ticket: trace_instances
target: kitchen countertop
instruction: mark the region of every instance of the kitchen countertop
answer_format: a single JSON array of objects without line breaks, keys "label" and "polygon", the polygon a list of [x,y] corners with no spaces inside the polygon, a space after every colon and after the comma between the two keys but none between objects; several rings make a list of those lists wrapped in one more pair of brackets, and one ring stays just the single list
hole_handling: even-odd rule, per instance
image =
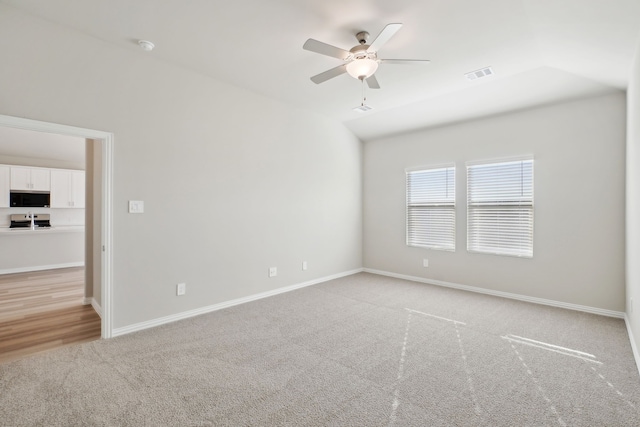
[{"label": "kitchen countertop", "polygon": [[85,227],[81,225],[67,225],[63,226],[57,226],[36,228],[34,231],[29,228],[9,228],[9,226],[0,226],[0,234],[22,235],[29,234],[44,234],[65,233],[80,232],[84,232]]}]

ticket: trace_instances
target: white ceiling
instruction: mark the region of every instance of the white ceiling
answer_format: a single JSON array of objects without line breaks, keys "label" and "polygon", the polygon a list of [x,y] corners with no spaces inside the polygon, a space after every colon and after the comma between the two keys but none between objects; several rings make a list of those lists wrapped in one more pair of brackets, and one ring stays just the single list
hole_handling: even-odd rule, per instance
[{"label": "white ceiling", "polygon": [[84,138],[40,132],[0,126],[0,155],[8,157],[53,160],[81,165],[85,163],[85,140]]},{"label": "white ceiling", "polygon": [[[395,133],[581,97],[625,89],[640,33],[640,0],[233,0],[0,0],[30,13],[73,28],[104,41],[196,71],[298,107],[305,108],[341,121],[364,141]],[[381,65],[376,75],[382,89],[367,91],[368,104],[375,108],[366,114],[351,110],[360,103],[361,83],[345,74],[316,86],[309,77],[340,64],[340,60],[303,50],[302,44],[310,37],[348,50],[357,43],[354,34],[364,29],[374,37],[387,23],[401,22],[405,26],[379,51],[380,57],[430,59],[430,65]],[[467,81],[464,73],[491,65],[496,75],[481,80]],[[141,51],[135,42],[145,38],[157,44],[151,53]]]}]

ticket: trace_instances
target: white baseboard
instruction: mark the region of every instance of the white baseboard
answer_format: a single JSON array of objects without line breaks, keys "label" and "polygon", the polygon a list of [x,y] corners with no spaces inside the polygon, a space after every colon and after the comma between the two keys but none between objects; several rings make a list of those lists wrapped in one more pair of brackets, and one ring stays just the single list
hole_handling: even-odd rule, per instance
[{"label": "white baseboard", "polygon": [[428,279],[372,269],[364,268],[364,272],[402,279],[417,282],[467,291],[479,293],[522,301],[551,306],[595,314],[622,319],[625,317],[625,313],[616,311],[598,308],[551,300],[511,293],[491,290],[472,286],[464,285],[431,279]]},{"label": "white baseboard", "polygon": [[640,374],[640,354],[631,328],[630,321],[626,313],[624,317],[627,330],[634,357],[639,374]]},{"label": "white baseboard", "polygon": [[112,329],[112,337],[115,337],[150,328],[208,313],[230,307],[292,291],[309,286],[362,272],[363,268],[349,271],[285,287],[224,302],[192,310],[151,320],[119,328]]},{"label": "white baseboard", "polygon": [[95,299],[96,298],[90,297],[92,298],[85,297],[83,300],[83,305],[91,305],[92,307],[96,312],[99,316],[101,319],[102,317],[102,309]]},{"label": "white baseboard", "polygon": [[95,299],[96,298],[91,298],[91,305],[96,312],[102,320],[102,309]]},{"label": "white baseboard", "polygon": [[76,267],[82,267],[85,265],[84,262],[77,262],[71,263],[38,266],[25,267],[9,269],[0,269],[0,275],[39,271],[56,269]]}]

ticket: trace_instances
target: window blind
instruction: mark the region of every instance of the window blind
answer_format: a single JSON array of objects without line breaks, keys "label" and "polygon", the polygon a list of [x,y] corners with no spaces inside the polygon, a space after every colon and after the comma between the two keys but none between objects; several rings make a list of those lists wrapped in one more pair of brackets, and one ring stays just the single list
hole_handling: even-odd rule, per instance
[{"label": "window blind", "polygon": [[467,251],[526,257],[533,257],[533,158],[523,160],[481,164],[467,165]]},{"label": "window blind", "polygon": [[407,205],[407,245],[411,246],[453,251],[455,250],[455,166],[419,170],[407,171],[406,177]]}]

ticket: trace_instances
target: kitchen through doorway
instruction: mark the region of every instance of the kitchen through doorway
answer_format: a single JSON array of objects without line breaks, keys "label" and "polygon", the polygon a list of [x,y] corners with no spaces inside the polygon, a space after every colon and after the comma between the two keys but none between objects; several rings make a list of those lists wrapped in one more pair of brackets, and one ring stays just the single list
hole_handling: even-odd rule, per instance
[{"label": "kitchen through doorway", "polygon": [[[14,269],[6,265],[0,267],[0,286],[9,279],[22,284],[24,292],[30,287],[42,287],[36,293],[49,286],[54,299],[65,293],[69,295],[82,293],[82,305],[74,308],[77,312],[59,312],[58,317],[69,323],[71,319],[84,320],[93,312],[99,314],[99,337],[110,338],[112,329],[111,282],[111,215],[113,135],[106,132],[20,118],[0,115],[0,165],[30,166],[34,168],[49,169],[63,184],[66,177],[63,172],[70,171],[69,180],[76,179],[73,172],[82,170],[85,177],[85,193],[69,203],[68,207],[60,204],[60,200],[52,200],[50,208],[39,207],[31,209],[29,214],[39,219],[39,211],[47,211],[46,217],[51,216],[51,229],[38,228],[30,230],[5,229],[6,219],[2,222],[7,210],[0,207],[0,252],[7,252],[2,243],[9,244],[16,249],[17,255],[31,258],[32,266],[16,265]],[[31,132],[36,140],[49,136],[51,144],[47,146],[45,142],[22,147],[10,138],[2,138],[6,134],[16,134],[20,132]],[[56,139],[76,142],[75,152],[82,151],[83,163],[80,169],[77,159],[64,158],[65,153],[73,156],[70,146],[53,143]],[[57,252],[57,257],[34,260],[37,251],[32,248],[45,249],[39,255]],[[92,335],[96,337],[96,321],[92,319]],[[2,313],[0,313],[0,337],[3,331]],[[81,210],[85,210],[81,221],[77,220]],[[9,212],[17,212],[18,208],[10,206]],[[82,253],[79,258],[77,253],[79,245]],[[55,248],[57,239],[63,242]],[[81,225],[82,231],[79,238],[78,229]],[[44,299],[33,296],[33,301]]]}]

